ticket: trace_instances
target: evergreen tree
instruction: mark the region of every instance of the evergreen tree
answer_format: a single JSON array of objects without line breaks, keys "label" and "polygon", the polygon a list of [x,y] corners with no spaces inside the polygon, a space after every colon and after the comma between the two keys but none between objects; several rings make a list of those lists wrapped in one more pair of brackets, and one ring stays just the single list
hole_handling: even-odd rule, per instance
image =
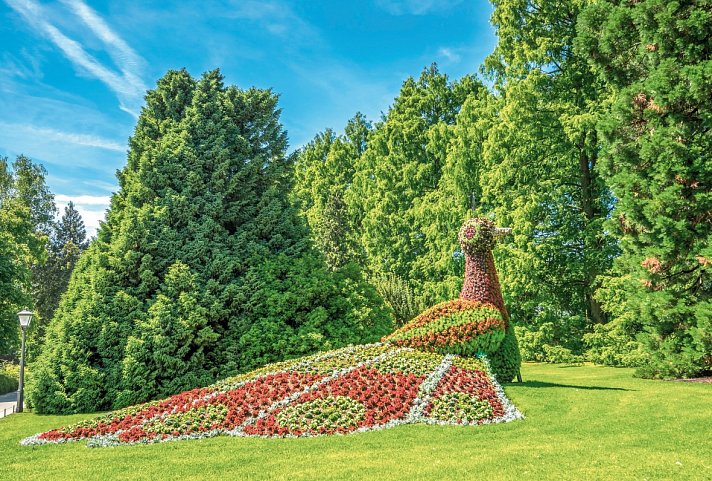
[{"label": "evergreen tree", "polygon": [[712,144],[710,112],[712,108],[712,12],[708,1],[682,1],[646,0],[641,2],[603,1],[592,4],[581,15],[577,48],[586,57],[607,87],[609,111],[598,121],[603,142],[601,171],[618,200],[609,227],[619,237],[622,252],[611,275],[606,276],[600,298],[613,315],[612,324],[589,338],[601,355],[609,344],[617,354],[609,362],[641,364],[633,339],[642,342],[644,353],[640,374],[659,377],[700,375],[712,370],[712,178]]},{"label": "evergreen tree", "polygon": [[34,266],[32,278],[34,303],[38,320],[32,324],[32,334],[28,343],[28,357],[31,361],[36,357],[43,341],[47,325],[53,317],[61,296],[67,288],[71,274],[80,255],[87,248],[86,231],[83,220],[71,201],[66,206],[62,216],[54,225],[46,246],[47,252],[47,260],[45,264]]},{"label": "evergreen tree", "polygon": [[295,167],[294,196],[311,229],[313,241],[332,269],[338,269],[350,262],[363,263],[363,252],[360,248],[356,231],[345,198],[351,186],[356,169],[356,162],[366,149],[372,126],[362,114],[358,113],[347,124],[344,135],[338,136],[330,129],[317,135],[307,146],[297,153]]},{"label": "evergreen tree", "polygon": [[[285,155],[287,137],[280,124],[277,96],[268,90],[227,88],[219,71],[208,72],[197,81],[184,70],[169,72],[148,95],[132,139],[126,167],[118,174],[120,187],[94,242],[80,258],[48,332],[43,355],[33,367],[33,382],[28,397],[39,412],[88,411],[126,405],[190,388],[248,369],[258,362],[273,361],[327,347],[377,339],[390,329],[388,312],[356,273],[330,274],[318,253],[314,251],[297,213],[288,203],[293,165]],[[269,332],[281,339],[275,343]]]}]

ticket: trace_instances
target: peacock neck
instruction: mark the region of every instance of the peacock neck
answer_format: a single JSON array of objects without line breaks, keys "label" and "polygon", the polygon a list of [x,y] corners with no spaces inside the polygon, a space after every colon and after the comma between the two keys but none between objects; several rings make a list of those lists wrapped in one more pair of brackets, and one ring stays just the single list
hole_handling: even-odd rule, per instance
[{"label": "peacock neck", "polygon": [[501,311],[506,321],[508,322],[509,316],[505,306],[498,277],[496,270],[493,256],[491,250],[485,250],[480,252],[466,253],[465,262],[465,277],[463,287],[460,296],[461,299],[474,300],[493,304]]}]

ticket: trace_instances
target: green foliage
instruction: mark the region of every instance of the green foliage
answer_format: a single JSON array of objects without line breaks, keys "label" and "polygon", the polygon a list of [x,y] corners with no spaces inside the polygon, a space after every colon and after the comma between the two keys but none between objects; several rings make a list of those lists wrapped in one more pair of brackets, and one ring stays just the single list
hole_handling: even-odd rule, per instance
[{"label": "green foliage", "polygon": [[[448,146],[457,114],[469,95],[483,95],[487,92],[482,84],[469,75],[453,83],[434,66],[423,71],[418,79],[409,78],[403,84],[400,92],[384,119],[368,137],[368,146],[357,162],[353,183],[344,197],[358,226],[359,242],[366,253],[366,262],[369,272],[379,275],[393,273],[409,281],[426,305],[455,297],[462,277],[462,261],[452,255],[457,247],[456,230],[462,219],[453,217],[453,207],[467,209],[467,204],[453,206],[453,199],[444,197],[439,187],[447,159]],[[430,285],[433,279],[438,279],[437,286]],[[443,210],[444,214],[432,215]]]},{"label": "green foliage", "polygon": [[329,129],[315,137],[313,141],[296,154],[293,196],[311,229],[311,236],[317,248],[324,256],[331,269],[337,269],[352,261],[360,261],[364,254],[357,244],[357,236],[354,223],[344,198],[352,182],[355,171],[355,163],[366,147],[368,137],[373,127],[360,112],[346,124],[345,135],[337,136]]},{"label": "green foliage", "polygon": [[[648,0],[641,2],[604,1],[591,4],[580,17],[576,49],[587,57],[600,80],[607,84],[609,112],[597,122],[603,139],[601,172],[618,200],[608,228],[619,237],[622,254],[616,261],[613,272],[604,278],[599,297],[615,322],[612,348],[614,352],[602,354],[613,362],[624,362],[626,352],[634,349],[615,347],[639,341],[647,357],[639,374],[651,377],[695,376],[712,371],[712,197],[710,190],[712,179],[712,138],[709,134],[712,103],[712,65],[709,39],[712,34],[712,14],[707,1],[677,2]],[[589,339],[597,345],[604,341],[597,337]]]},{"label": "green foliage", "polygon": [[246,274],[233,300],[242,306],[238,314],[230,319],[228,331],[220,343],[220,351],[224,353],[225,361],[224,372],[231,374],[259,367],[265,364],[322,350],[335,348],[347,344],[376,341],[392,328],[390,313],[373,288],[364,282],[357,267],[351,264],[333,273],[325,272],[321,259],[312,256],[294,260],[281,255],[255,266]]},{"label": "green foliage", "polygon": [[0,362],[0,395],[16,391],[18,389],[19,381],[19,365],[4,362]]},{"label": "green foliage", "polygon": [[[576,354],[570,349],[558,344],[560,338],[566,338],[566,334],[557,333],[557,329],[562,330],[561,326],[557,327],[554,323],[546,322],[532,329],[525,326],[515,326],[515,330],[521,351],[522,358],[527,361],[532,361],[570,364],[583,362],[583,356]],[[594,325],[594,331],[598,331],[605,325]]]},{"label": "green foliage", "polygon": [[32,163],[27,157],[20,156],[9,166],[7,158],[0,158],[0,357],[15,357],[19,344],[19,325],[16,313],[23,308],[32,308],[32,267],[44,262],[46,257],[45,249],[46,233],[53,206],[53,199],[44,182],[46,172],[42,167]]},{"label": "green foliage", "polygon": [[488,355],[492,372],[499,382],[508,382],[514,379],[520,373],[521,365],[521,355],[516,335],[511,322],[505,330],[505,336],[497,350]]},{"label": "green foliage", "polygon": [[373,283],[378,293],[393,311],[395,318],[395,327],[400,327],[404,325],[419,314],[423,310],[423,306],[416,298],[413,290],[409,282],[392,273],[389,273],[376,279]]},{"label": "green foliage", "polygon": [[185,70],[168,72],[149,93],[130,143],[127,165],[118,175],[120,190],[113,196],[107,217],[89,248],[80,257],[46,335],[47,340],[28,384],[28,399],[39,412],[79,412],[116,407],[200,386],[211,380],[240,372],[266,362],[331,347],[378,338],[390,329],[389,313],[376,294],[349,265],[330,273],[320,255],[313,250],[297,212],[286,202],[291,189],[292,163],[285,155],[287,137],[279,122],[277,96],[269,90],[226,88],[218,71],[208,72],[196,81]]},{"label": "green foliage", "polygon": [[[470,150],[479,142],[481,199],[478,209],[483,213],[493,214],[499,224],[513,228],[513,237],[501,246],[496,254],[504,292],[513,320],[533,327],[551,322],[564,326],[555,342],[573,350],[579,350],[581,335],[593,325],[608,320],[594,294],[599,285],[596,277],[607,272],[617,252],[615,239],[605,231],[603,226],[614,200],[598,172],[599,141],[595,123],[601,114],[600,95],[603,85],[591,71],[584,58],[572,50],[576,32],[576,20],[584,2],[543,1],[536,4],[519,0],[496,0],[492,20],[499,39],[493,54],[486,60],[484,70],[494,80],[497,96],[493,100],[466,103],[458,119],[463,141],[459,149]],[[457,154],[466,159],[466,153]]]},{"label": "green foliage", "polygon": [[316,244],[332,266],[342,265],[349,260],[359,261],[375,284],[391,274],[408,281],[419,304],[428,305],[456,296],[462,276],[463,260],[455,255],[457,247],[456,230],[469,205],[469,190],[463,198],[454,201],[450,191],[440,186],[441,182],[452,187],[443,177],[452,127],[463,103],[470,95],[488,95],[483,85],[470,76],[453,83],[433,65],[423,71],[418,79],[410,78],[403,83],[400,93],[382,121],[373,126],[359,114],[347,124],[344,136],[337,136],[330,130],[318,135],[296,158],[295,196],[300,200],[301,211],[308,221]]},{"label": "green foliage", "polygon": [[633,340],[631,334],[622,330],[620,325],[617,321],[613,321],[605,325],[600,325],[594,326],[593,332],[585,334],[583,339],[587,349],[586,354],[589,360],[598,364],[613,366],[619,366],[640,367],[646,364],[648,356],[643,349],[641,344]]},{"label": "green foliage", "polygon": [[72,271],[80,255],[87,247],[86,232],[83,221],[71,200],[66,207],[62,216],[57,222],[52,224],[50,234],[46,245],[47,259],[45,263],[33,266],[32,271],[32,283],[35,308],[35,317],[30,327],[27,351],[28,360],[34,360],[39,353],[43,342],[47,326],[59,304],[61,295],[66,291]]},{"label": "green foliage", "polygon": [[179,261],[169,267],[161,291],[148,311],[146,319],[136,323],[135,333],[128,337],[122,369],[122,374],[125,379],[124,388],[117,398],[116,405],[129,405],[159,396],[165,397],[178,391],[184,386],[202,386],[211,383],[211,374],[207,367],[205,354],[213,349],[218,336],[208,324],[207,310],[200,305],[196,277],[187,265]]}]

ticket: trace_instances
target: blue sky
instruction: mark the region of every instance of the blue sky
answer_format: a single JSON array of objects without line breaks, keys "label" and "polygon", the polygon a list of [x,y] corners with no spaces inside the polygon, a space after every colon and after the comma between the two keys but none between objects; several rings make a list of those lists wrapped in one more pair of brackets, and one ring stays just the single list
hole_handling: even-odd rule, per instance
[{"label": "blue sky", "polygon": [[115,172],[125,164],[127,140],[131,134],[145,94],[167,70],[185,67],[195,76],[219,66],[229,84],[273,89],[281,95],[282,120],[289,134],[290,150],[304,144],[328,126],[340,131],[358,110],[374,121],[388,108],[405,77],[418,75],[424,67],[436,61],[442,71],[454,78],[476,72],[484,57],[494,49],[495,35],[488,22],[492,6],[485,0],[266,0],[207,0],[198,2],[136,1],[107,2],[12,0],[0,0],[0,153],[11,158],[22,152],[45,166],[48,172],[48,182],[60,208],[71,198],[77,204],[92,235],[116,187]]}]

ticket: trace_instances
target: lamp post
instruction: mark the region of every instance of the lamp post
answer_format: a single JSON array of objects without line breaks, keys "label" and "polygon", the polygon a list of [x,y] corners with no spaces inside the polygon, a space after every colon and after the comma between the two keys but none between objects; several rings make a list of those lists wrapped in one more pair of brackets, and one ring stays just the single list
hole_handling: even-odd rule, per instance
[{"label": "lamp post", "polygon": [[19,383],[16,412],[23,412],[24,398],[23,392],[24,390],[24,362],[25,350],[26,328],[29,326],[33,316],[32,312],[25,309],[17,313],[22,331],[22,338],[20,362]]}]

